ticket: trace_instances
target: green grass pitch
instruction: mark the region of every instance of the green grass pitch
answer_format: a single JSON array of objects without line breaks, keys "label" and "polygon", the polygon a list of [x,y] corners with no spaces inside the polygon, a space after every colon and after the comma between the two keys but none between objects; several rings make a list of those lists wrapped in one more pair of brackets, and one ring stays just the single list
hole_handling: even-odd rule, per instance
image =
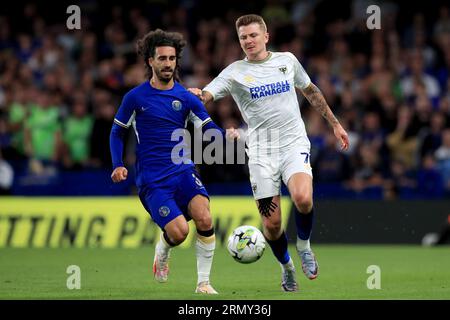
[{"label": "green grass pitch", "polygon": [[[254,264],[244,265],[235,262],[222,246],[216,249],[211,279],[214,286],[219,292],[219,296],[207,296],[194,294],[196,275],[195,249],[174,249],[171,256],[169,281],[163,285],[154,281],[151,269],[153,258],[153,248],[130,249],[0,249],[0,299],[214,299],[231,299],[235,300],[258,299],[450,299],[450,247],[428,248],[415,246],[329,245],[314,245],[314,249],[320,266],[320,275],[315,281],[308,280],[301,271],[299,259],[291,245],[290,252],[297,267],[297,276],[300,286],[300,291],[296,293],[283,293],[280,288],[280,268],[268,248],[262,258]],[[81,290],[68,290],[65,283],[70,275],[65,271],[69,265],[78,265],[81,269]],[[381,270],[381,289],[368,289],[366,284],[369,276],[366,269],[371,265],[378,265]]]}]

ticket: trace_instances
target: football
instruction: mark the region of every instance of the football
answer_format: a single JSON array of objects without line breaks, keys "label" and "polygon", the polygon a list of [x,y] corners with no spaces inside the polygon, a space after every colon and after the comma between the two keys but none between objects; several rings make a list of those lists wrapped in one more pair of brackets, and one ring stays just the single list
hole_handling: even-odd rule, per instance
[{"label": "football", "polygon": [[264,252],[266,244],[265,238],[260,230],[252,226],[244,225],[246,226],[240,226],[235,229],[229,237],[227,247],[229,252],[235,260],[241,263],[247,264],[252,263],[260,259]]}]

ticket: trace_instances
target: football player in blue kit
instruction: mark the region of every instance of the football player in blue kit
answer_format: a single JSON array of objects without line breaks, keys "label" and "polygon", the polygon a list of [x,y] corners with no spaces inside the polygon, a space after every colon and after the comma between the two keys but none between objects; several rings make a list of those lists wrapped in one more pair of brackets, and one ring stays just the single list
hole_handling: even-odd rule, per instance
[{"label": "football player in blue kit", "polygon": [[211,286],[209,277],[215,248],[215,236],[209,206],[209,198],[192,161],[173,161],[173,151],[180,141],[173,141],[172,134],[177,130],[184,129],[187,121],[194,115],[201,120],[202,130],[215,129],[220,131],[222,136],[231,139],[240,137],[235,129],[225,131],[214,124],[204,107],[201,101],[178,83],[178,65],[185,42],[179,33],[166,32],[158,29],[147,34],[137,42],[138,52],[144,59],[149,79],[126,93],[115,117],[110,136],[110,146],[113,164],[112,180],[116,183],[126,179],[128,172],[122,161],[124,133],[131,125],[134,129],[137,141],[136,152],[136,182],[139,192],[139,197],[144,207],[162,230],[161,236],[156,245],[153,268],[155,279],[160,282],[167,282],[169,270],[168,263],[171,249],[185,241],[189,231],[188,220],[193,220],[197,229],[196,250],[198,278],[195,293],[217,294],[216,290]]}]

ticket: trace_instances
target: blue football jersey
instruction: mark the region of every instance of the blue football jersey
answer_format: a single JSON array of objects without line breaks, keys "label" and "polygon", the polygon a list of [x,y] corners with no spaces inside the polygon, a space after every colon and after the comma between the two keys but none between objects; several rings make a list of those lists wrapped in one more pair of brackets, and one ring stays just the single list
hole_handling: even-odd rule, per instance
[{"label": "blue football jersey", "polygon": [[172,139],[173,132],[178,129],[184,129],[191,111],[205,124],[211,121],[210,117],[199,99],[176,82],[171,90],[160,90],[153,87],[147,81],[127,92],[124,97],[114,120],[115,124],[125,128],[133,127],[135,132],[137,141],[136,150],[136,183],[138,187],[148,183],[155,183],[194,166],[192,162],[177,164],[172,161],[172,154],[174,147],[180,143],[181,139]]}]

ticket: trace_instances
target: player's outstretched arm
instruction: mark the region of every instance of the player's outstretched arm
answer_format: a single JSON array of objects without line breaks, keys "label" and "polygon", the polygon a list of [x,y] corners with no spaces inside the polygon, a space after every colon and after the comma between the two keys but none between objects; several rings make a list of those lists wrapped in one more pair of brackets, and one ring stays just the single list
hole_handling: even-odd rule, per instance
[{"label": "player's outstretched arm", "polygon": [[[191,120],[196,118],[197,125],[201,128],[203,133],[209,129],[213,129],[219,131],[223,137],[229,140],[240,139],[240,134],[238,130],[234,128],[230,128],[225,130],[221,128],[214,123],[210,117],[203,104],[199,102],[196,98],[193,98],[191,107],[193,112],[196,117],[192,117]],[[207,90],[202,92],[207,94],[203,97],[205,97],[207,102],[211,101],[213,96]],[[200,89],[190,88],[189,91],[195,95],[201,91]]]},{"label": "player's outstretched arm", "polygon": [[332,127],[335,137],[340,141],[342,150],[347,150],[349,146],[349,141],[347,132],[343,128],[331,110],[326,101],[325,98],[319,88],[311,82],[307,88],[301,90],[303,94],[310,103],[327,121]]},{"label": "player's outstretched arm", "polygon": [[118,124],[114,123],[111,130],[110,135],[110,148],[113,165],[114,170],[111,175],[111,178],[115,184],[116,183],[121,182],[127,178],[128,171],[124,166],[122,159],[123,153],[123,141],[126,130],[120,126]]}]

